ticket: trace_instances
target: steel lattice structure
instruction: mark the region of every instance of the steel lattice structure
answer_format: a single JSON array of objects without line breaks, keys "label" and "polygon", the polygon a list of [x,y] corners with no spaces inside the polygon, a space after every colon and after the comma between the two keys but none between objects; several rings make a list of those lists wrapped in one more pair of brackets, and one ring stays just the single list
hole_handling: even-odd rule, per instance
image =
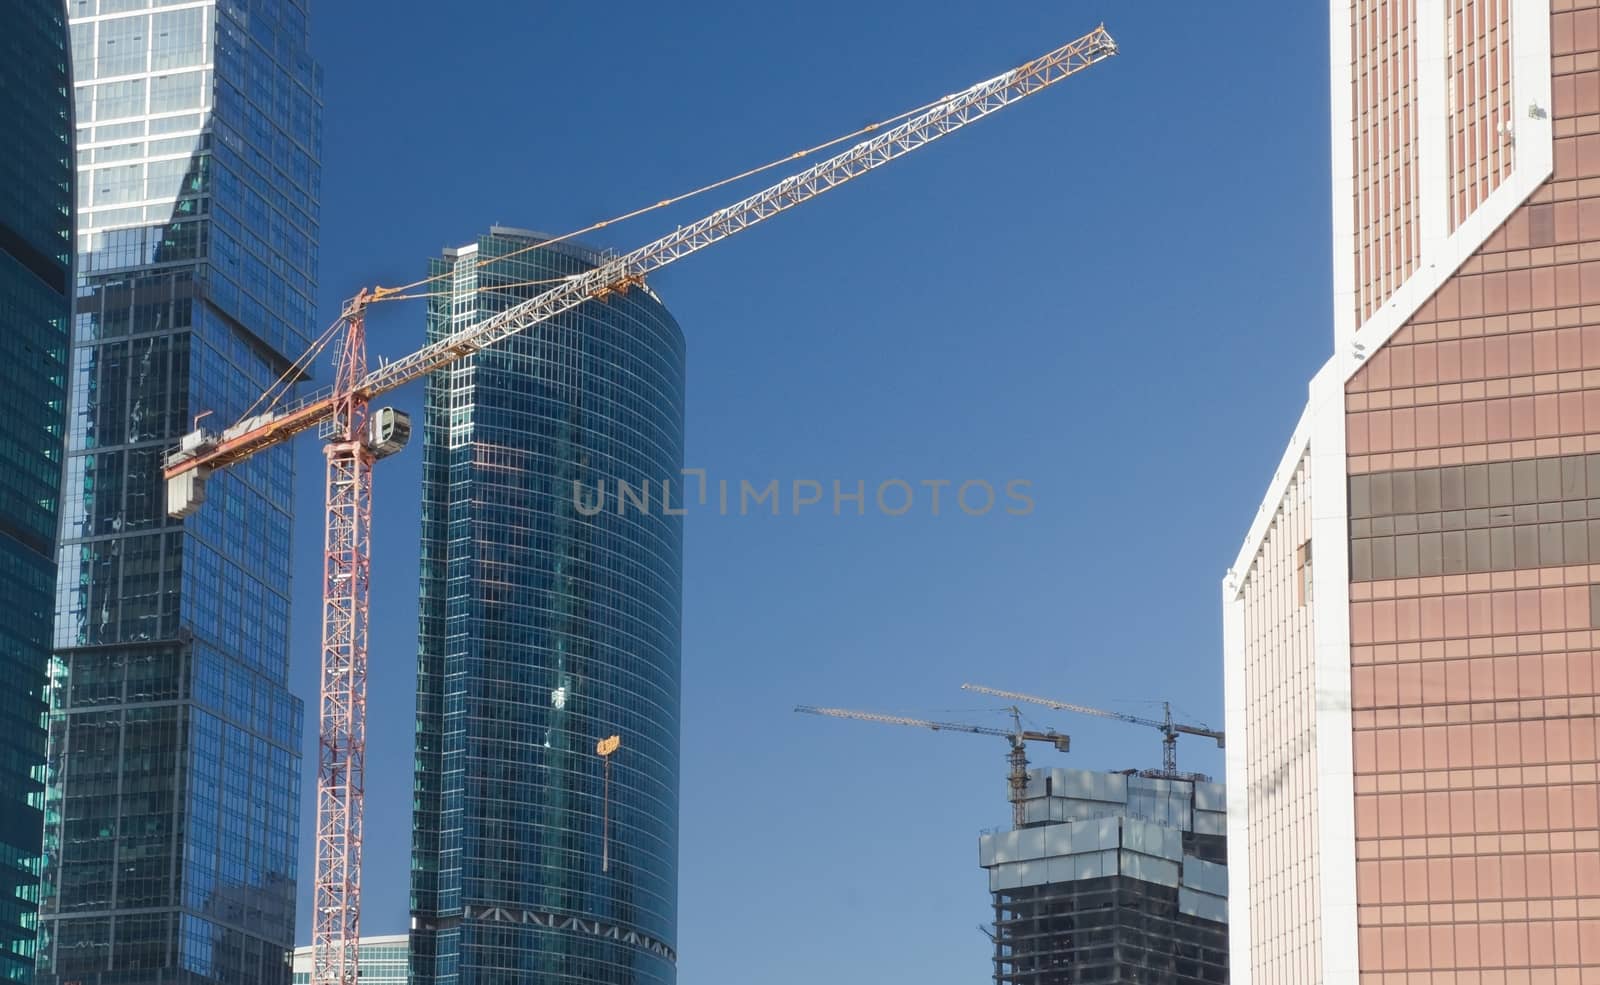
[{"label": "steel lattice structure", "polygon": [[321,679],[313,945],[313,982],[354,983],[358,976],[364,792],[365,719],[370,573],[371,471],[376,458],[367,439],[368,402],[354,386],[366,373],[364,322],[358,316],[349,320],[338,362],[335,391],[342,394],[328,428]]},{"label": "steel lattice structure", "polygon": [[1163,765],[1160,772],[1172,778],[1191,779],[1207,779],[1203,774],[1180,773],[1177,768],[1176,744],[1178,735],[1187,734],[1214,739],[1220,748],[1225,746],[1225,733],[1197,724],[1186,724],[1173,721],[1170,702],[1163,702],[1164,714],[1163,719],[1154,719],[1046,698],[1034,695],[968,683],[961,685],[963,689],[1001,698],[1038,704],[1046,707],[1156,728],[1163,733]]},{"label": "steel lattice structure", "polygon": [[375,460],[400,449],[409,425],[396,437],[373,428],[367,409],[375,398],[584,304],[626,291],[657,270],[805,202],[1117,54],[1117,43],[1103,27],[996,77],[949,96],[892,127],[744,199],[523,302],[371,372],[366,371],[364,322],[366,306],[395,291],[361,292],[342,312],[343,337],[334,386],[283,408],[244,418],[218,435],[204,430],[188,434],[165,461],[169,515],[182,518],[201,507],[207,476],[317,426],[328,440],[322,675],[314,932],[316,985],[356,985],[360,905],[371,474]]},{"label": "steel lattice structure", "polygon": [[1011,730],[970,724],[933,721],[856,710],[799,705],[794,709],[798,713],[927,729],[934,731],[948,731],[1002,737],[1008,740],[1009,747],[1007,755],[1009,799],[1012,805],[1014,824],[1019,827],[1025,822],[1025,799],[1028,763],[1025,742],[1047,742],[1061,752],[1070,752],[1070,736],[1053,730],[1041,731],[1022,729],[1020,711],[1014,706],[1007,709],[1013,721]]}]

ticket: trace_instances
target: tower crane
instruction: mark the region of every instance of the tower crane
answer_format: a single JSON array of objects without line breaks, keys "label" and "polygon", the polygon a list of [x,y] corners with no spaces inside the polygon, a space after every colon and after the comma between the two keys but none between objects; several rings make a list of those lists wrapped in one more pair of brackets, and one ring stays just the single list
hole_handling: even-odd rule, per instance
[{"label": "tower crane", "polygon": [[1176,737],[1181,734],[1195,735],[1214,739],[1220,749],[1225,747],[1225,733],[1196,724],[1186,724],[1173,721],[1170,702],[1163,702],[1164,715],[1162,719],[1153,719],[1075,704],[1027,694],[1002,690],[968,683],[962,685],[962,689],[1010,700],[1033,703],[1061,711],[1068,711],[1152,727],[1161,731],[1163,736],[1163,775],[1172,778],[1195,778],[1177,771]]},{"label": "tower crane", "polygon": [[398,296],[402,288],[363,289],[341,309],[335,373],[332,387],[243,419],[219,432],[201,429],[186,434],[164,462],[169,515],[179,519],[200,509],[209,476],[316,427],[326,442],[325,534],[312,981],[318,985],[356,985],[360,911],[372,475],[375,461],[399,451],[411,432],[406,416],[386,407],[369,416],[372,400],[588,302],[600,302],[642,284],[647,275],[826,192],[1117,54],[1117,44],[1102,25],[1087,35],[921,109],[841,152],[637,249],[604,262],[499,313],[462,328],[410,354],[368,371],[364,324],[369,305]]},{"label": "tower crane", "polygon": [[1008,785],[1014,825],[1019,827],[1025,822],[1023,802],[1025,795],[1028,763],[1024,746],[1028,741],[1047,742],[1063,753],[1070,751],[1070,736],[1051,730],[1045,731],[1023,730],[1019,711],[1014,705],[1008,709],[1014,725],[1010,730],[970,724],[932,721],[853,710],[800,705],[795,708],[796,712],[823,716],[929,729],[935,731],[948,731],[1004,737],[1010,744],[1008,755]]}]

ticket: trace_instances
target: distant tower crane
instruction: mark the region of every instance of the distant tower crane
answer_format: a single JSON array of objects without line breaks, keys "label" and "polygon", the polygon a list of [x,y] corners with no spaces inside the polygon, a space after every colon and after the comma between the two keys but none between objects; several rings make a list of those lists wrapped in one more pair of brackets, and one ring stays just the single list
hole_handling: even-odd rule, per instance
[{"label": "distant tower crane", "polygon": [[1014,826],[1020,827],[1025,821],[1023,804],[1025,796],[1028,764],[1024,744],[1030,741],[1051,743],[1059,752],[1070,752],[1070,736],[1051,730],[1041,732],[1022,729],[1020,711],[1014,706],[1008,709],[1013,721],[1013,728],[1009,730],[971,724],[930,721],[868,712],[800,705],[795,708],[796,712],[823,716],[921,728],[1003,737],[1009,741],[1008,764],[1009,799],[1012,805]]},{"label": "distant tower crane", "polygon": [[1152,727],[1163,733],[1163,774],[1170,778],[1196,778],[1190,775],[1179,773],[1177,766],[1176,742],[1179,734],[1197,735],[1215,740],[1219,748],[1225,747],[1225,733],[1219,730],[1212,730],[1202,725],[1173,722],[1170,703],[1163,702],[1164,718],[1157,720],[1020,693],[1001,690],[969,683],[962,685],[962,689],[1010,700],[1028,702],[1063,711],[1068,711]]},{"label": "distant tower crane", "polygon": [[370,401],[586,303],[626,292],[657,270],[813,198],[1117,54],[1117,44],[1103,26],[1081,38],[922,109],[840,153],[631,252],[606,261],[504,311],[467,326],[411,354],[368,371],[364,327],[365,310],[374,302],[396,298],[401,288],[363,289],[342,308],[333,387],[305,398],[249,415],[223,431],[195,430],[164,461],[169,515],[180,519],[201,508],[208,476],[316,427],[327,443],[323,624],[312,978],[314,985],[356,985],[360,912],[372,468],[377,460],[399,451],[410,434],[409,420],[388,407],[368,416]]}]

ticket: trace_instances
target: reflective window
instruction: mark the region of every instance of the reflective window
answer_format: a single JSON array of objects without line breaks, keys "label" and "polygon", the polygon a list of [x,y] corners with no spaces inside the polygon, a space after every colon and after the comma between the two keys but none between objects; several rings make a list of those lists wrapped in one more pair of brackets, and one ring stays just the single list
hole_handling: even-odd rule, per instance
[{"label": "reflective window", "polygon": [[[151,70],[160,71],[198,65],[206,61],[206,8],[187,8],[178,10],[156,13],[152,19]],[[151,112],[161,112],[155,108]]]},{"label": "reflective window", "polygon": [[206,72],[190,72],[181,74],[153,76],[150,81],[150,97],[149,112],[155,114],[200,108],[204,102],[204,87]]},{"label": "reflective window", "polygon": [[94,119],[98,121],[112,120],[142,114],[145,109],[145,80],[137,79],[121,82],[105,83],[95,87]]},{"label": "reflective window", "polygon": [[133,74],[145,71],[148,63],[149,17],[137,16],[98,22],[95,74],[102,78]]},{"label": "reflective window", "polygon": [[145,165],[141,164],[129,164],[97,169],[91,175],[92,202],[96,205],[110,205],[138,200],[142,196]]}]

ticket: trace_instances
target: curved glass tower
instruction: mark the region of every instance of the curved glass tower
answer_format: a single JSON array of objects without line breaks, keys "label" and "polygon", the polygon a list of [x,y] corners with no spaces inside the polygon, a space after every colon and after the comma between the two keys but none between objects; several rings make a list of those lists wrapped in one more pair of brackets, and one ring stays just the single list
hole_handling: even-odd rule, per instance
[{"label": "curved glass tower", "polygon": [[[664,985],[675,981],[682,522],[659,502],[663,480],[677,481],[683,463],[684,339],[677,323],[648,287],[592,303],[430,377],[426,392],[419,684],[412,892],[414,982],[443,984]],[[446,290],[430,302],[429,341],[546,289],[552,281],[593,267],[600,257],[572,244],[543,245],[538,234],[495,228],[486,236],[431,263]],[[652,490],[648,507],[617,508],[618,481]],[[573,486],[581,482],[591,501],[601,480],[609,487],[605,509],[580,509]],[[613,734],[622,739],[606,780],[596,742]]]},{"label": "curved glass tower", "polygon": [[71,288],[73,175],[71,94],[67,18],[63,0],[0,0],[0,24],[6,25],[0,51],[0,120],[6,121],[7,150],[0,158],[0,395],[0,593],[7,615],[0,623],[0,674],[8,684],[0,698],[0,981],[30,981],[34,963],[42,824],[45,694],[50,652]]}]

